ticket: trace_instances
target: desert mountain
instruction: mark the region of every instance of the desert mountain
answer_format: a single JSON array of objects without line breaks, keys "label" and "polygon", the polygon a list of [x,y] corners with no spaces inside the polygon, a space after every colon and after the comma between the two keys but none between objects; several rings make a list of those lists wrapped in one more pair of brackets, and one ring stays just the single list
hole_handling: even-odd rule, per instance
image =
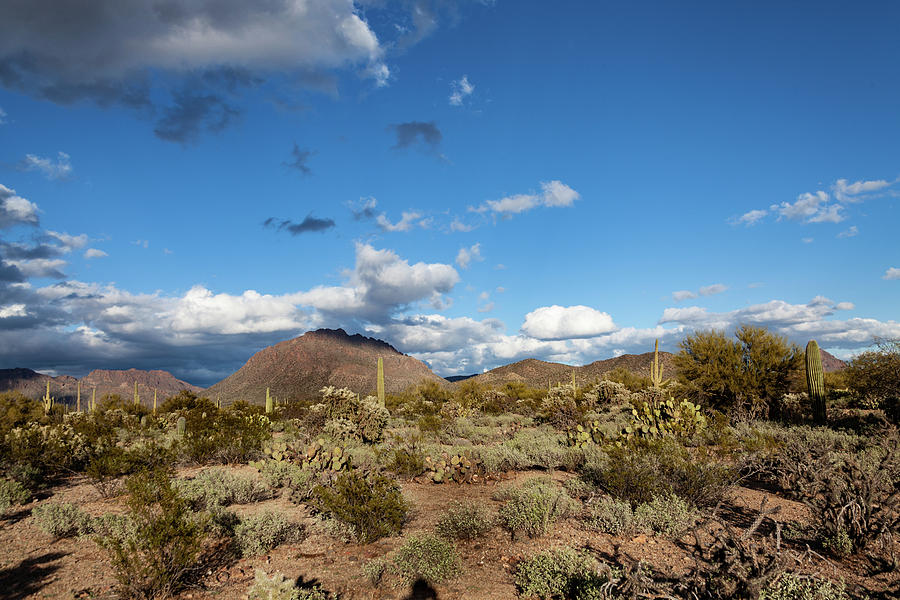
[{"label": "desert mountain", "polygon": [[[82,401],[87,402],[95,388],[97,400],[107,394],[117,394],[126,400],[132,400],[136,381],[142,403],[149,405],[152,401],[154,390],[156,390],[160,401],[185,389],[198,393],[202,389],[178,379],[166,371],[156,370],[149,371],[130,369],[128,370],[96,370],[81,378]],[[54,377],[23,368],[0,370],[0,391],[16,390],[31,398],[38,399],[46,393],[46,383],[50,381],[50,394],[58,400],[70,403],[76,400],[78,379],[67,375]]]},{"label": "desert mountain", "polygon": [[271,394],[280,399],[299,399],[316,397],[323,386],[347,387],[363,395],[376,392],[377,358],[383,358],[386,392],[397,393],[424,380],[431,380],[443,385],[448,382],[436,375],[421,361],[401,353],[385,342],[357,334],[350,336],[342,329],[319,329],[263,349],[252,356],[242,368],[227,378],[206,390],[205,395],[214,400],[219,399],[225,404],[240,400],[256,403],[264,402],[267,387],[271,389]]},{"label": "desert mountain", "polygon": [[823,349],[820,348],[820,353],[824,372],[833,372],[841,370],[847,366],[846,362],[832,355]]},{"label": "desert mountain", "polygon": [[[498,387],[508,382],[521,382],[533,387],[547,387],[548,382],[555,385],[559,382],[566,383],[571,381],[573,371],[579,385],[600,379],[603,374],[618,368],[623,368],[637,375],[648,377],[650,364],[653,360],[653,351],[638,355],[627,354],[605,360],[601,360],[582,366],[572,366],[533,359],[527,359],[493,369],[473,377],[477,382],[484,385]],[[673,353],[659,351],[659,359],[663,369],[663,377],[668,378],[674,375],[675,370],[672,364]]]}]

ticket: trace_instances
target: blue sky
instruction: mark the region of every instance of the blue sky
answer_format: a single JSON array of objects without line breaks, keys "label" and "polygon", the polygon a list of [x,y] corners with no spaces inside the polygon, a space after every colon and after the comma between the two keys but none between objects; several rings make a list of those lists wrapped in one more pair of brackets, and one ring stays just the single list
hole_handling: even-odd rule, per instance
[{"label": "blue sky", "polygon": [[160,368],[204,386],[235,371],[255,350],[318,327],[339,327],[387,340],[445,375],[470,373],[529,357],[576,364],[651,349],[655,338],[669,351],[690,331],[749,323],[767,326],[802,344],[812,338],[840,357],[850,357],[878,337],[898,338],[900,185],[900,7],[896,3],[542,2],[279,0],[260,8],[256,3],[140,1],[124,9],[112,0],[92,3],[89,10],[53,2],[10,1],[0,9],[0,365],[79,375],[93,368]]}]

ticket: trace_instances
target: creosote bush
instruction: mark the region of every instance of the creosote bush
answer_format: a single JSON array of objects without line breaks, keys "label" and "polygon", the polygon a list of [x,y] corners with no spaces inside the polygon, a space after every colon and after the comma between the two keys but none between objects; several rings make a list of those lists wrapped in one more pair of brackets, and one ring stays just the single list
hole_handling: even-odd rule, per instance
[{"label": "creosote bush", "polygon": [[406,518],[408,507],[396,482],[380,474],[371,475],[367,477],[355,471],[351,471],[341,475],[331,486],[318,486],[313,493],[313,505],[321,511],[352,528],[358,542],[367,543],[399,532]]},{"label": "creosote bush", "polygon": [[122,539],[112,535],[98,536],[97,541],[108,553],[123,596],[146,599],[168,596],[184,585],[189,575],[196,569],[203,542],[203,523],[194,518],[185,499],[179,496],[170,479],[169,473],[161,469],[132,476],[126,481],[128,514],[139,534]]},{"label": "creosote bush", "polygon": [[585,600],[606,598],[602,591],[602,586],[618,575],[616,571],[601,563],[589,555],[568,547],[545,551],[519,563],[516,567],[514,578],[517,589],[522,597],[537,597],[543,599],[562,599]]},{"label": "creosote bush", "polygon": [[439,535],[450,540],[467,540],[474,539],[483,535],[492,528],[493,521],[482,506],[472,502],[464,504],[455,500],[451,506],[441,517],[436,525],[436,530]]},{"label": "creosote bush", "polygon": [[655,497],[651,502],[639,505],[634,512],[634,521],[640,528],[669,537],[677,537],[686,532],[699,518],[699,514],[684,500],[673,494]]},{"label": "creosote bush", "polygon": [[422,579],[430,583],[440,583],[458,575],[460,571],[460,559],[453,545],[440,537],[428,534],[410,536],[404,544],[398,549],[394,559],[396,570],[405,581],[410,582]]},{"label": "creosote bush", "polygon": [[194,510],[209,510],[234,504],[247,504],[271,498],[271,491],[265,484],[250,477],[245,477],[237,475],[224,468],[211,468],[201,471],[191,480],[179,480],[176,484],[181,494],[191,505]]},{"label": "creosote bush", "polygon": [[23,504],[29,501],[31,497],[31,493],[20,483],[13,480],[0,478],[0,517],[4,516],[12,506]]},{"label": "creosote bush", "polygon": [[61,538],[83,535],[93,531],[93,525],[91,517],[86,513],[71,503],[46,503],[35,507],[32,511],[32,516],[37,527],[48,534]]},{"label": "creosote bush", "polygon": [[262,513],[242,519],[234,528],[235,541],[242,555],[246,557],[259,555],[265,553],[283,543],[297,542],[302,539],[303,529],[300,524],[288,522],[280,513],[267,511]]},{"label": "creosote bush", "polygon": [[584,526],[589,529],[617,536],[630,533],[635,528],[634,516],[630,503],[607,496],[603,496],[589,505],[582,519]]}]

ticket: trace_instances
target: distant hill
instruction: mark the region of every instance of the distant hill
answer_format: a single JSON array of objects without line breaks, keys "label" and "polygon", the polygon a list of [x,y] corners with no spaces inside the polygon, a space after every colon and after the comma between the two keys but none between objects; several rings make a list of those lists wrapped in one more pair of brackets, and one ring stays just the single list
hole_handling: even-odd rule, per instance
[{"label": "distant hill", "polygon": [[[499,387],[508,382],[521,382],[532,387],[546,387],[549,383],[570,382],[574,370],[577,383],[581,384],[600,379],[606,373],[618,368],[623,368],[637,375],[649,377],[649,367],[653,360],[653,353],[649,352],[638,355],[627,354],[608,359],[596,361],[587,365],[575,367],[563,364],[543,361],[536,359],[527,359],[499,367],[474,377],[478,383],[488,386]],[[659,359],[662,366],[664,379],[675,375],[672,360],[674,355],[668,352],[659,352]]]},{"label": "distant hill", "polygon": [[377,358],[383,358],[386,392],[397,393],[424,380],[431,380],[446,386],[447,381],[434,374],[423,362],[401,353],[385,342],[357,334],[350,336],[342,329],[319,329],[266,348],[253,355],[240,370],[206,390],[205,395],[214,400],[219,399],[226,404],[242,399],[254,403],[263,403],[267,386],[278,399],[303,399],[318,396],[320,388],[330,385],[349,388],[363,395],[376,392]]},{"label": "distant hill", "polygon": [[[81,379],[82,402],[87,402],[95,388],[97,400],[108,394],[117,394],[126,400],[132,400],[136,381],[142,403],[149,406],[152,402],[154,390],[156,390],[160,402],[170,396],[178,394],[181,390],[188,390],[197,393],[203,389],[176,378],[166,371],[156,370],[149,371],[131,369],[127,370],[96,370]],[[28,368],[0,369],[0,391],[16,390],[31,398],[38,399],[46,393],[46,385],[49,380],[51,396],[62,402],[74,403],[77,396],[78,379],[65,375],[55,377],[38,373]]]},{"label": "distant hill", "polygon": [[841,370],[847,366],[846,362],[837,358],[826,351],[820,348],[820,353],[824,372],[833,372]]}]

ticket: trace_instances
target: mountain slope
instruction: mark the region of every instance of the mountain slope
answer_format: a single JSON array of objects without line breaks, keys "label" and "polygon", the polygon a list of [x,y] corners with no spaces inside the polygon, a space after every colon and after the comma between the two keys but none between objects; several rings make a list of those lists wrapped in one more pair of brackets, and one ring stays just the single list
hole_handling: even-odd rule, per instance
[{"label": "mountain slope", "polygon": [[[166,398],[186,389],[196,393],[203,389],[176,378],[168,372],[159,370],[147,371],[135,369],[127,370],[96,370],[81,379],[82,402],[86,403],[95,389],[98,400],[107,394],[117,394],[126,400],[132,400],[136,381],[142,403],[149,406],[152,402],[154,390],[156,390],[160,402]],[[46,384],[50,381],[50,394],[59,401],[74,403],[76,399],[78,379],[65,375],[55,377],[43,374],[24,368],[0,369],[0,391],[16,390],[31,398],[38,399],[46,393]]]},{"label": "mountain slope", "polygon": [[278,399],[303,399],[317,396],[321,388],[328,385],[347,387],[363,395],[374,393],[376,386],[377,358],[383,358],[386,392],[397,393],[424,380],[430,380],[440,384],[448,383],[436,375],[421,361],[401,353],[385,342],[359,335],[349,335],[342,329],[320,329],[263,349],[251,357],[244,366],[235,373],[206,390],[205,395],[214,400],[219,399],[226,404],[242,399],[254,403],[264,403],[267,386]]}]

